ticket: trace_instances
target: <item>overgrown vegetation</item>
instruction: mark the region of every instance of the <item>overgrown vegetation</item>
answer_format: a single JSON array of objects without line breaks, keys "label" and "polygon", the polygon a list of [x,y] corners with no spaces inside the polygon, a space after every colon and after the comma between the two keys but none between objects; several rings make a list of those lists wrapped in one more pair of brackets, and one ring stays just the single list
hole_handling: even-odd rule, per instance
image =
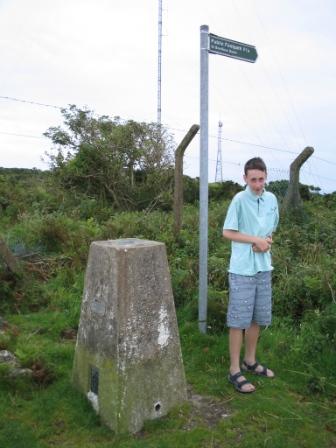
[{"label": "overgrown vegetation", "polygon": [[[100,175],[108,180],[111,173],[103,164],[104,156],[124,136],[140,131],[133,123],[122,124],[118,119],[112,121],[92,118],[89,113],[72,108],[66,116],[69,133],[56,129],[48,131],[53,141],[65,148],[71,143],[73,151],[68,155],[58,153],[51,172],[32,170],[0,170],[0,234],[23,266],[23,275],[13,276],[0,259],[0,349],[14,352],[23,366],[34,370],[33,378],[12,378],[4,365],[0,364],[0,447],[62,447],[225,447],[234,444],[240,447],[262,446],[283,447],[331,447],[336,445],[335,398],[336,394],[336,193],[321,196],[313,187],[302,187],[306,195],[302,215],[282,220],[274,241],[274,324],[262,332],[260,344],[264,359],[277,373],[276,380],[257,379],[258,392],[249,397],[237,395],[227,382],[228,356],[225,317],[228,298],[227,270],[230,247],[221,237],[223,219],[230,199],[240,186],[231,182],[212,185],[210,189],[209,236],[209,330],[207,335],[200,335],[197,328],[198,232],[197,180],[186,178],[183,228],[177,240],[172,233],[173,220],[169,187],[163,181],[162,190],[168,199],[165,203],[158,201],[153,211],[156,183],[151,193],[150,169],[145,175],[139,159],[133,158],[134,191],[125,159],[118,167],[118,180],[112,185],[122,204],[116,202],[102,186],[101,179],[93,179],[88,175],[92,160],[101,166]],[[195,392],[219,398],[227,407],[227,416],[213,426],[207,425],[201,417],[191,422],[192,409],[190,404],[171,412],[167,418],[146,424],[144,431],[135,436],[118,437],[102,426],[86,400],[72,388],[70,378],[83,286],[83,278],[90,242],[95,240],[134,237],[161,241],[166,244],[178,317],[187,380]],[[276,194],[283,195],[283,182],[272,186]],[[89,127],[85,135],[77,130],[82,121]],[[96,145],[97,134],[106,143],[101,147]],[[136,200],[145,191],[143,204]],[[135,145],[131,151],[147,151]]]},{"label": "overgrown vegetation", "polygon": [[75,193],[83,193],[89,198],[108,202],[115,209],[134,210],[154,205],[163,207],[169,205],[172,179],[173,146],[171,137],[163,128],[155,123],[139,123],[130,120],[125,122],[118,117],[111,118],[107,116],[96,117],[91,111],[79,109],[74,106],[62,110],[64,118],[64,127],[51,128],[44,134],[51,139],[56,151],[47,154],[53,171],[57,178],[61,187],[71,190]]}]

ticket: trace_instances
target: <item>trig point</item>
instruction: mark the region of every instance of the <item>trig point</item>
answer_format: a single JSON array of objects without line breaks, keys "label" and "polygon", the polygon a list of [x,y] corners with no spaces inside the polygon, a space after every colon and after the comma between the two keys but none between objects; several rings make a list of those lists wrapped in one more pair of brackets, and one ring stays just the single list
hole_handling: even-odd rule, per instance
[{"label": "trig point", "polygon": [[93,242],[90,247],[75,355],[73,373],[73,382],[88,398],[104,423],[117,433],[130,432],[134,433],[141,429],[145,420],[157,418],[167,414],[171,408],[186,400],[186,387],[176,317],[165,247],[164,243],[130,238],[126,239]]}]

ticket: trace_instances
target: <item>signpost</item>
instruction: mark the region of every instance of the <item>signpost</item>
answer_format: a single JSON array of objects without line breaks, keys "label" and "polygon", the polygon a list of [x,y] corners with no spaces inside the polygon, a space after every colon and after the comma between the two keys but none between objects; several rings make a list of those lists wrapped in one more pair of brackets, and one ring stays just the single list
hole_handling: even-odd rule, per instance
[{"label": "signpost", "polygon": [[212,53],[221,55],[253,63],[256,61],[258,55],[255,47],[254,46],[243,43],[225,38],[213,34],[209,34],[209,52]]},{"label": "signpost", "polygon": [[203,24],[200,28],[200,56],[201,60],[200,69],[200,196],[199,243],[199,331],[206,334],[207,326],[207,288],[208,266],[208,77],[208,53],[221,55],[252,63],[256,61],[258,55],[255,47],[247,44],[218,36],[213,34],[209,34],[209,27]]}]

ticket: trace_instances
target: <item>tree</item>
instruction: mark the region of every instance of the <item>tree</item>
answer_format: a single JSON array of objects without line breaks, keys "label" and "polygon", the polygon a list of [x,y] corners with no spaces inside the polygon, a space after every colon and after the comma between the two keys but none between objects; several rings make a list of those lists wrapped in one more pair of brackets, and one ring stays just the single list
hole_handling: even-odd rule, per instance
[{"label": "tree", "polygon": [[139,123],[132,120],[124,121],[117,117],[111,118],[107,116],[96,117],[91,110],[82,110],[71,104],[68,109],[62,109],[65,127],[50,127],[45,134],[53,142],[56,152],[47,153],[51,168],[63,187],[86,193],[87,195],[112,202],[117,208],[130,209],[141,209],[156,201],[160,203],[166,192],[171,190],[172,179],[173,143],[171,136],[160,126],[155,123]]}]

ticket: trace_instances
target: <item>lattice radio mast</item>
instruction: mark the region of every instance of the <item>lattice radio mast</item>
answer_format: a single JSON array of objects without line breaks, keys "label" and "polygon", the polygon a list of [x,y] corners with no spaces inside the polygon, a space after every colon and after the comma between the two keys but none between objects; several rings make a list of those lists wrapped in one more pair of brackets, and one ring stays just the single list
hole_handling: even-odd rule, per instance
[{"label": "lattice radio mast", "polygon": [[161,124],[161,68],[162,62],[161,64],[162,54],[162,0],[158,0],[159,11],[158,14],[158,76],[157,97],[157,122],[160,126]]},{"label": "lattice radio mast", "polygon": [[218,123],[218,145],[217,156],[216,167],[215,182],[223,182],[222,163],[222,150],[221,146],[222,138],[222,128],[223,124],[220,120]]}]

